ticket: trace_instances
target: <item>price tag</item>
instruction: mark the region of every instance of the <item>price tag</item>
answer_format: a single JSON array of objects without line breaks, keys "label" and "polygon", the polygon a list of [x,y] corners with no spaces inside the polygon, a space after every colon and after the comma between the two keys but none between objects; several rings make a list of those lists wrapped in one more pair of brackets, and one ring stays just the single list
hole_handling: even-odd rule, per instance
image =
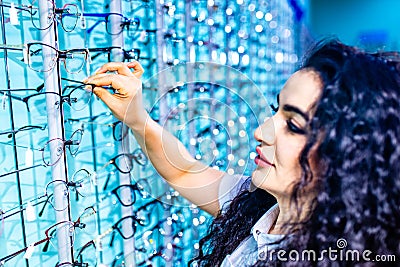
[{"label": "price tag", "polygon": [[10,17],[10,21],[11,25],[19,25],[18,13],[16,7],[15,9],[14,3],[11,3],[11,7],[9,11]]},{"label": "price tag", "polygon": [[35,249],[35,248],[34,244],[31,244],[27,249],[23,257],[23,258],[27,259],[31,258],[32,255]]},{"label": "price tag", "polygon": [[28,148],[25,153],[25,163],[27,167],[29,167],[33,166],[33,152],[31,148]]},{"label": "price tag", "polygon": [[36,219],[36,213],[34,208],[30,201],[28,201],[26,208],[27,221],[35,221]]}]

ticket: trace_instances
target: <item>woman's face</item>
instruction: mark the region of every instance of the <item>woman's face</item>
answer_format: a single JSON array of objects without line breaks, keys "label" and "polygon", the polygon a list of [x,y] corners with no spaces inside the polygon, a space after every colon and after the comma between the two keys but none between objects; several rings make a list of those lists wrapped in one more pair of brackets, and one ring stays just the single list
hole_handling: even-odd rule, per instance
[{"label": "woman's face", "polygon": [[322,84],[318,75],[315,71],[309,70],[300,70],[292,75],[288,80],[282,89],[279,95],[279,109],[274,116],[267,119],[261,126],[257,128],[254,134],[256,140],[261,143],[256,149],[258,155],[255,160],[257,167],[252,175],[253,184],[269,192],[277,198],[283,198],[290,197],[293,184],[301,178],[301,168],[299,162],[299,156],[306,142],[307,123],[313,114],[313,108],[315,103],[319,97],[321,92]]}]

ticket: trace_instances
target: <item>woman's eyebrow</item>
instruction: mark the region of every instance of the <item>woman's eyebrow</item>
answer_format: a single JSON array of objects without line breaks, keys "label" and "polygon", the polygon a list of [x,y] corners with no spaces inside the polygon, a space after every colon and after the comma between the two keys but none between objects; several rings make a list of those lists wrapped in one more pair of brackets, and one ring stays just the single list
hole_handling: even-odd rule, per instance
[{"label": "woman's eyebrow", "polygon": [[287,112],[297,113],[298,114],[303,117],[306,122],[310,121],[309,120],[309,116],[306,113],[302,111],[298,108],[294,106],[286,104],[283,106],[283,110]]}]

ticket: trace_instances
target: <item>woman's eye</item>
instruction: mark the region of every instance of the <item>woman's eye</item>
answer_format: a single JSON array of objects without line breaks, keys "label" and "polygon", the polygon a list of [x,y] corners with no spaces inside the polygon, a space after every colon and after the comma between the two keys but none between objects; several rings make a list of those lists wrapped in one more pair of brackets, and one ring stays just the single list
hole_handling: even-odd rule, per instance
[{"label": "woman's eye", "polygon": [[289,131],[290,131],[297,134],[302,134],[302,135],[306,133],[305,130],[302,129],[295,125],[291,120],[287,120],[287,124]]}]

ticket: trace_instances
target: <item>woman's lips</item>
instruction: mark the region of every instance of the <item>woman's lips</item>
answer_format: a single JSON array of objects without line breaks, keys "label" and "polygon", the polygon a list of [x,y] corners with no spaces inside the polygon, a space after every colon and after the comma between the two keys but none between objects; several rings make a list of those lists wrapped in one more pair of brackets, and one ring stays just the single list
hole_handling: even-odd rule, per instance
[{"label": "woman's lips", "polygon": [[257,148],[256,146],[256,151],[258,155],[259,156],[256,156],[254,160],[256,164],[257,165],[261,167],[275,167],[275,165],[270,162],[263,156],[261,152],[261,148],[258,146]]}]

